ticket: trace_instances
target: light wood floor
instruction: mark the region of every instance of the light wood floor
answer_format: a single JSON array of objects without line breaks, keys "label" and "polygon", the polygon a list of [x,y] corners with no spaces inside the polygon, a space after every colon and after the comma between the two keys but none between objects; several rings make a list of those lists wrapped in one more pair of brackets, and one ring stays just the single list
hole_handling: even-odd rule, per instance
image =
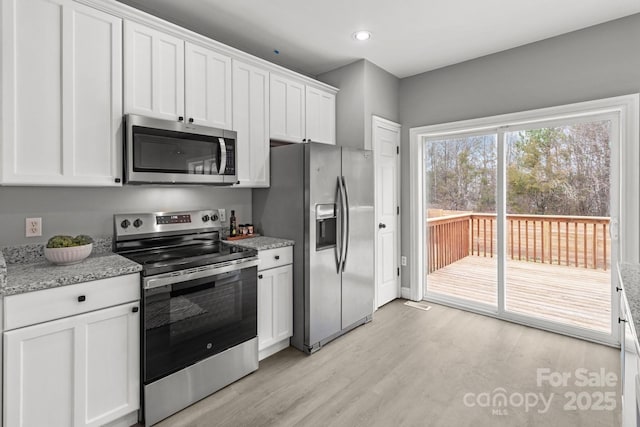
[{"label": "light wood floor", "polygon": [[[506,308],[511,311],[575,326],[606,332],[610,331],[611,302],[610,271],[599,270],[508,260],[506,271]],[[495,306],[497,302],[497,259],[477,256],[469,256],[427,275],[427,287],[430,292],[462,298]]]},{"label": "light wood floor", "polygon": [[[433,304],[431,310],[425,311],[403,305],[403,300],[395,300],[375,312],[373,321],[330,343],[313,355],[307,356],[291,347],[261,362],[259,370],[160,423],[159,427],[260,426],[379,426],[383,427],[400,426],[459,427],[470,426],[620,426],[620,401],[617,387],[574,387],[572,378],[568,387],[536,386],[537,368],[548,368],[554,372],[574,372],[576,368],[619,373],[619,350],[471,313]],[[515,393],[543,393],[547,401],[552,393],[550,409],[544,414],[542,404],[526,411],[524,407],[507,407],[507,415],[492,415],[492,407],[466,406],[463,399],[468,392],[468,402],[481,393],[491,393],[501,386],[509,397]],[[564,410],[566,391],[585,392],[616,392],[617,406],[614,411]]]}]

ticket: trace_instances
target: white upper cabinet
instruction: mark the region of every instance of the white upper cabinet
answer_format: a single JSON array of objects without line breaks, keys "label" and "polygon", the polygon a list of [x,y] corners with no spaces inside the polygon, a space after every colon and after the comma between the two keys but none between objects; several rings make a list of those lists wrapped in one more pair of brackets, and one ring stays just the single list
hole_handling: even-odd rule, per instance
[{"label": "white upper cabinet", "polygon": [[143,115],[170,120],[177,120],[184,115],[184,41],[175,37],[133,22],[125,21],[125,97],[125,112]]},{"label": "white upper cabinet", "polygon": [[232,75],[231,58],[186,41],[185,48],[185,118],[198,124],[227,129],[231,129],[232,119]]},{"label": "white upper cabinet", "polygon": [[335,94],[320,90],[314,87],[306,86],[306,135],[307,141],[320,142],[330,144],[335,144]]},{"label": "white upper cabinet", "polygon": [[170,120],[183,120],[196,124],[226,129],[232,129],[232,95],[231,58],[214,51],[134,22],[125,21],[125,112]]},{"label": "white upper cabinet", "polygon": [[306,140],[305,131],[305,85],[299,82],[291,80],[271,73],[270,86],[270,135],[272,139],[291,142],[303,142]]},{"label": "white upper cabinet", "polygon": [[0,6],[2,10],[2,78],[1,82],[2,102],[0,118],[2,123],[0,183],[7,185],[121,186],[122,138],[120,123],[122,115],[122,19],[68,0],[3,0]]},{"label": "white upper cabinet", "polygon": [[233,119],[234,129],[237,133],[237,167],[239,184],[236,186],[247,187],[269,187],[269,143],[269,91],[270,87],[268,71],[234,60],[233,65]]},{"label": "white upper cabinet", "polygon": [[305,84],[294,80],[271,74],[271,100],[270,107],[271,139],[290,142],[319,142],[331,144],[335,144],[335,94]]}]

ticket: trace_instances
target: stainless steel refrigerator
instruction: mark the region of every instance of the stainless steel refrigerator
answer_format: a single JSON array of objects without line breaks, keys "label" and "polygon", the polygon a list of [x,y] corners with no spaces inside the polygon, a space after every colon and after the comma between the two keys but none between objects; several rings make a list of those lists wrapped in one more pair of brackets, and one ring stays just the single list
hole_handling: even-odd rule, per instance
[{"label": "stainless steel refrigerator", "polygon": [[282,145],[271,149],[271,188],[254,189],[252,194],[253,220],[258,232],[268,236],[294,239],[294,327],[292,345],[310,354],[329,341],[372,319],[374,292],[374,184],[372,152],[316,143]]}]

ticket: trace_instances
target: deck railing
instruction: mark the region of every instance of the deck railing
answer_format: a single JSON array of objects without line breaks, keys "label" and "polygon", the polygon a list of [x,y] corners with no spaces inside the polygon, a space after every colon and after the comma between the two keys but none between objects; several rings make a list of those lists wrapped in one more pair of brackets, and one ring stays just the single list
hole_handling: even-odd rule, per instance
[{"label": "deck railing", "polygon": [[466,214],[462,214],[428,219],[428,231],[427,235],[428,243],[428,249],[427,253],[428,259],[429,272],[431,272],[462,259],[470,254],[470,215]]},{"label": "deck railing", "polygon": [[[605,217],[528,215],[511,215],[506,216],[506,251],[508,259],[606,270],[610,268],[610,241],[608,229],[610,219]],[[427,253],[428,271],[431,272],[450,264],[469,255],[493,257],[497,254],[497,226],[495,214],[482,214],[470,213],[431,218],[427,219],[428,235],[428,249]]]}]

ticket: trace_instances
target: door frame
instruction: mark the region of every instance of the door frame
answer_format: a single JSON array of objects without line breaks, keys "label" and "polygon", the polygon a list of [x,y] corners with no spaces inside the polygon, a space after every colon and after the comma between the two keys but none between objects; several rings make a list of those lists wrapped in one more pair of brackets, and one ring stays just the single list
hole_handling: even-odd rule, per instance
[{"label": "door frame", "polygon": [[[410,128],[410,155],[411,253],[415,255],[410,266],[411,278],[411,300],[423,300],[425,285],[424,264],[426,228],[423,218],[424,196],[423,174],[424,162],[424,139],[430,137],[443,137],[460,134],[464,130],[475,133],[499,130],[504,132],[511,127],[533,126],[537,123],[566,119],[573,120],[588,116],[611,114],[617,116],[617,127],[611,132],[618,135],[618,158],[612,161],[612,166],[617,163],[619,167],[618,208],[618,218],[611,217],[612,224],[617,221],[619,229],[618,235],[636,237],[622,240],[612,238],[612,246],[617,245],[617,262],[636,262],[640,260],[640,200],[637,196],[640,192],[640,172],[637,166],[640,156],[640,93],[553,107],[443,124]],[[611,318],[612,334],[607,336],[595,334],[587,339],[616,346],[619,342],[619,331],[614,325],[619,313],[619,303],[615,291],[617,277],[616,266],[612,264]],[[503,319],[568,335],[575,335],[554,323],[541,320],[533,320],[520,316],[511,314]],[[495,316],[500,314],[460,304],[460,308]]]},{"label": "door frame", "polygon": [[[401,151],[400,147],[401,137],[401,126],[400,124],[372,114],[372,148],[374,152],[374,194],[378,195],[378,188],[379,184],[378,179],[379,150],[377,148],[377,128],[383,128],[398,133],[398,154],[396,157],[396,164],[397,198],[398,209],[399,209],[401,198]],[[379,208],[379,201],[376,197],[374,205],[374,214],[375,220],[374,225],[374,234],[376,237],[374,240],[374,277],[375,288],[374,297],[374,311],[379,308],[378,299],[378,290],[379,282],[377,265],[378,255],[377,223]],[[396,263],[397,268],[400,268],[401,252],[401,225],[399,211],[396,217],[396,228],[397,232],[396,243],[396,252],[397,256]],[[401,271],[396,277],[397,297],[401,297]]]}]

